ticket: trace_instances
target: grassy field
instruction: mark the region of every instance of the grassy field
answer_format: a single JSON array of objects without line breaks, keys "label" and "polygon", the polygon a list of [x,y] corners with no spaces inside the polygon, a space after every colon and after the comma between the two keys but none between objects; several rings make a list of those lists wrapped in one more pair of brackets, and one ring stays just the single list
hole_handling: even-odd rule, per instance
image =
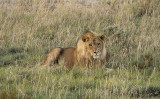
[{"label": "grassy field", "polygon": [[[160,98],[160,0],[79,0],[7,0],[1,0],[0,3],[0,99],[11,98],[53,98],[62,98],[71,99],[82,98],[86,99],[103,98],[146,98]],[[94,67],[89,69],[76,67],[69,71],[64,68],[63,64],[56,67],[46,68],[39,65],[46,53],[53,48],[58,47],[67,47],[74,46],[79,38],[85,30],[91,30],[99,34],[104,34],[106,37],[106,45],[110,54],[110,58],[106,66],[102,68]],[[107,71],[106,67],[112,69],[112,71],[108,72]]]}]

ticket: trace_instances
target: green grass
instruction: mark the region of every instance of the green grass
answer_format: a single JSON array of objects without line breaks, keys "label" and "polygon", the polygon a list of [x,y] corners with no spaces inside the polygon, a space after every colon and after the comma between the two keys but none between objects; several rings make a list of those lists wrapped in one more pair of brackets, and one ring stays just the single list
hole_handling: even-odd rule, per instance
[{"label": "green grass", "polygon": [[2,67],[0,70],[1,74],[0,77],[0,81],[2,82],[0,86],[1,90],[1,97],[4,97],[5,93],[7,97],[19,97],[23,98],[27,97],[38,98],[76,98],[97,98],[120,97],[149,97],[158,96],[160,92],[160,87],[159,83],[160,79],[159,77],[160,73],[159,72],[156,68],[152,69],[148,74],[148,70],[128,69],[121,69],[119,68],[110,72],[105,72],[107,71],[103,68],[93,68],[89,69],[85,68],[74,68],[73,70],[69,71],[65,70],[63,67],[53,68],[36,67],[31,68],[25,67],[27,68],[16,66],[18,67],[14,67],[10,66],[11,67]]},{"label": "green grass", "polygon": [[[82,98],[137,98],[151,97],[156,98],[160,98],[160,52],[160,34],[160,4],[159,0],[141,0],[137,1],[125,0],[123,2],[120,0],[98,0],[96,3],[92,2],[73,0],[68,2],[64,1],[48,0],[50,1],[42,0],[18,0],[14,3],[3,0],[0,4],[0,98],[65,98],[69,99]],[[104,34],[106,37],[106,46],[111,57],[107,63],[106,67],[114,70],[109,72],[104,68],[98,68],[94,67],[89,69],[85,68],[75,68],[70,71],[66,70],[62,65],[50,68],[44,68],[39,65],[46,53],[53,48],[58,47],[69,47],[74,46],[79,38],[85,30],[91,30],[99,34]]]}]

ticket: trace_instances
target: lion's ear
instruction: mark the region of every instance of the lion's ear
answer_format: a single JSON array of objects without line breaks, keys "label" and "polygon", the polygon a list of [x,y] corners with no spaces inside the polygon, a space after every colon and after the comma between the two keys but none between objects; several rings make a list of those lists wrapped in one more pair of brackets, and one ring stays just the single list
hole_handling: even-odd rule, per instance
[{"label": "lion's ear", "polygon": [[83,37],[82,35],[82,41],[85,42],[89,40],[89,37],[88,37],[84,35]]},{"label": "lion's ear", "polygon": [[106,39],[105,38],[105,36],[103,35],[99,35],[101,36],[97,36],[102,40]]}]

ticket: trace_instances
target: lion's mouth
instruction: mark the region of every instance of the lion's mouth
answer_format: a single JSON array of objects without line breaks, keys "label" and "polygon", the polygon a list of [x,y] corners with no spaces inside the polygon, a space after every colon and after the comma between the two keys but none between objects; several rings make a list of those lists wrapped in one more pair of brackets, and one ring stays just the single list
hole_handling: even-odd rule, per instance
[{"label": "lion's mouth", "polygon": [[94,55],[93,58],[96,59],[100,58],[100,55]]}]

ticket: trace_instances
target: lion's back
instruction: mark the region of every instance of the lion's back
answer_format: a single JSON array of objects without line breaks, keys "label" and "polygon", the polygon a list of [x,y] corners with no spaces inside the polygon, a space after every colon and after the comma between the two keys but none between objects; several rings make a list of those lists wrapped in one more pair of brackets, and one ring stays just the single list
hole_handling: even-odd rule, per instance
[{"label": "lion's back", "polygon": [[68,67],[73,66],[76,62],[76,48],[72,47],[70,48],[63,48],[59,58],[59,62],[64,61],[64,65],[66,65]]}]

